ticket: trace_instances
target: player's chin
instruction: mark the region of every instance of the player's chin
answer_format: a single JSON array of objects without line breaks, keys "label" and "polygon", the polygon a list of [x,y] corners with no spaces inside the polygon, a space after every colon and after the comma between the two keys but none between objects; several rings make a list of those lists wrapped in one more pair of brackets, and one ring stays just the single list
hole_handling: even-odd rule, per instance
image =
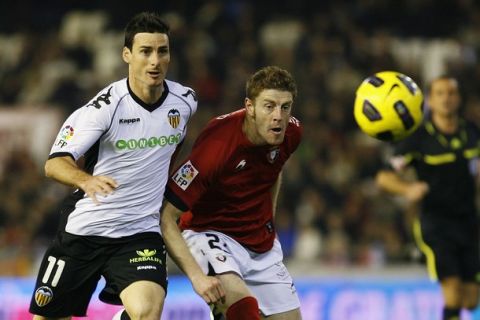
[{"label": "player's chin", "polygon": [[279,145],[283,143],[284,139],[284,133],[280,134],[273,134],[269,136],[267,140],[268,144],[273,146],[275,145]]},{"label": "player's chin", "polygon": [[156,76],[158,77],[148,77],[146,82],[147,82],[150,87],[157,87],[162,85],[163,83],[164,78],[160,76]]}]

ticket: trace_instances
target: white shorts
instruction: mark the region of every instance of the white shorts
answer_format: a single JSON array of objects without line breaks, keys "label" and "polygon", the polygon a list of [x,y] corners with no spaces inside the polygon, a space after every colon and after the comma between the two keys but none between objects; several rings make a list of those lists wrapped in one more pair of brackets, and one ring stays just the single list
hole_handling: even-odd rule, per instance
[{"label": "white shorts", "polygon": [[291,276],[283,263],[283,254],[279,241],[275,238],[273,248],[265,253],[259,254],[248,250],[233,239],[219,232],[213,231],[197,232],[186,230],[182,233],[192,254],[205,274],[220,274],[230,272],[234,272],[242,278],[257,300],[261,311],[265,316],[290,311],[300,307],[299,299]]}]

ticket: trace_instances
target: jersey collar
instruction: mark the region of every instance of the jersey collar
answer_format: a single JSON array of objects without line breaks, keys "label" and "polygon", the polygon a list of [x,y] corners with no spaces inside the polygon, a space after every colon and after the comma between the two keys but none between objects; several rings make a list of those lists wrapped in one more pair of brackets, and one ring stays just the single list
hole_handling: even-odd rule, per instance
[{"label": "jersey collar", "polygon": [[127,78],[126,80],[129,93],[135,102],[145,109],[150,112],[152,112],[162,105],[169,93],[169,89],[167,84],[166,81],[163,81],[163,87],[164,89],[161,96],[160,97],[156,102],[152,104],[148,104],[143,101],[137,96],[134,93],[131,89]]},{"label": "jersey collar", "polygon": [[463,119],[459,119],[459,127],[455,133],[450,135],[446,135],[439,132],[439,131],[435,126],[431,118],[426,121],[425,126],[426,131],[432,136],[436,138],[437,140],[443,147],[448,148],[455,150],[459,149],[466,145],[468,139],[466,129],[465,123]]}]

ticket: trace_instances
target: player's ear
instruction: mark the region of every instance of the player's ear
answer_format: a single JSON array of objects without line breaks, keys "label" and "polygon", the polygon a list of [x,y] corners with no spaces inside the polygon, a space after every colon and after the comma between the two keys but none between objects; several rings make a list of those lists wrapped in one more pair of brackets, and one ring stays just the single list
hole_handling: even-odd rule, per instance
[{"label": "player's ear", "polygon": [[248,98],[249,97],[245,98],[245,106],[247,114],[251,116],[254,116],[254,102],[250,99]]},{"label": "player's ear", "polygon": [[131,52],[129,48],[125,46],[126,47],[123,47],[122,53],[122,57],[123,59],[126,63],[130,63],[131,57]]}]

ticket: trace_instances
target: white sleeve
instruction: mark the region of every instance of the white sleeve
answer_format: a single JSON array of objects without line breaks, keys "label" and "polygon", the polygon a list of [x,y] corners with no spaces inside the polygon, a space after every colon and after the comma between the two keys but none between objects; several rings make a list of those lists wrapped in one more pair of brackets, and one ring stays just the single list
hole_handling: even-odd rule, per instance
[{"label": "white sleeve", "polygon": [[67,118],[59,132],[50,152],[50,156],[60,153],[72,155],[75,160],[77,160],[98,141],[102,134],[108,130],[111,122],[110,108],[96,108],[93,106],[85,106],[78,109]]}]

